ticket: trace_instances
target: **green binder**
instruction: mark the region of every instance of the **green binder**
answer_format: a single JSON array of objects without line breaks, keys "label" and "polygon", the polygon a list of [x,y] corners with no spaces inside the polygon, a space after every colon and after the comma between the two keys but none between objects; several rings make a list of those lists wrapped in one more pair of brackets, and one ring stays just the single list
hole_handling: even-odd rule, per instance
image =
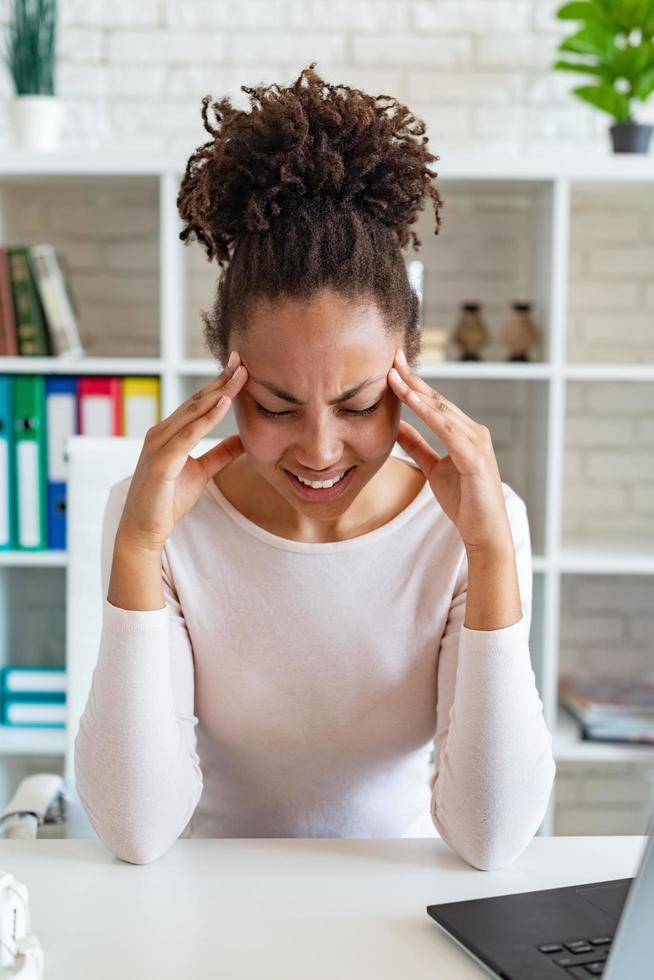
[{"label": "green binder", "polygon": [[16,529],[16,549],[21,550],[45,550],[47,545],[46,463],[47,439],[44,377],[40,375],[15,375],[13,379],[14,465],[14,490]]}]

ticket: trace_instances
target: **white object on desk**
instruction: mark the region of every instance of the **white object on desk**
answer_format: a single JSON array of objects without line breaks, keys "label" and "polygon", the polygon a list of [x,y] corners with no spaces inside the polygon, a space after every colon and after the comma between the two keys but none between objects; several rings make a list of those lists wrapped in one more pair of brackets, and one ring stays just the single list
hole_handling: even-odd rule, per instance
[{"label": "white object on desk", "polygon": [[154,978],[165,980],[194,979],[267,980],[341,980],[394,980],[405,975],[413,980],[483,980],[488,974],[436,927],[425,912],[428,904],[628,877],[635,874],[645,837],[535,837],[513,867],[481,872],[462,861],[440,839],[179,839],[158,861],[137,867],[114,858],[100,840],[0,840],[0,866],[11,868],[29,888],[32,912],[48,963],[48,980],[102,980]]},{"label": "white object on desk", "polygon": [[15,879],[14,874],[0,870],[0,964],[3,976],[16,980],[41,980],[43,973],[43,951],[36,936],[27,934],[30,927],[30,916],[28,894],[26,886]]}]

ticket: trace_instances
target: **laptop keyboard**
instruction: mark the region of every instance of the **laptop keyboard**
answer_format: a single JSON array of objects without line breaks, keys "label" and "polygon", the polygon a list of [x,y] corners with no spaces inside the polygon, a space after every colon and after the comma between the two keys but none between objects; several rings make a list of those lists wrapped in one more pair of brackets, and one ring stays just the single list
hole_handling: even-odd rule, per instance
[{"label": "laptop keyboard", "polygon": [[609,935],[586,939],[575,939],[559,942],[551,942],[537,946],[538,950],[567,972],[569,976],[579,980],[586,980],[603,974],[605,964],[613,937]]}]

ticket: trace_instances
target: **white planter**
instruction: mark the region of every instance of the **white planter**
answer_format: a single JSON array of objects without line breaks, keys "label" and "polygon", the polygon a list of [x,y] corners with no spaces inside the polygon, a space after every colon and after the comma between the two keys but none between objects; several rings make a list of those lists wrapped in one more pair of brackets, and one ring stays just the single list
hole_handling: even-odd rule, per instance
[{"label": "white planter", "polygon": [[59,148],[64,105],[60,98],[53,95],[40,95],[16,95],[10,102],[10,112],[17,142],[23,148],[40,151],[53,151]]}]

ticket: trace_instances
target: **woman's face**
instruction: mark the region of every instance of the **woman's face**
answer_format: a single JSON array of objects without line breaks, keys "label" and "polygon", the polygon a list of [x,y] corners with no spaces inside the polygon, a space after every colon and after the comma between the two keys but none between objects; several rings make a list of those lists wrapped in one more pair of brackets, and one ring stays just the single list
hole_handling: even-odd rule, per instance
[{"label": "woman's face", "polygon": [[[249,377],[233,403],[239,434],[252,466],[281,496],[290,508],[285,514],[297,530],[343,530],[346,523],[338,520],[347,512],[360,493],[389,457],[396,439],[402,406],[386,381],[397,347],[401,345],[402,335],[390,336],[383,328],[381,315],[373,301],[351,302],[325,288],[308,300],[281,299],[273,303],[259,300],[249,322],[246,338],[235,332],[230,339],[230,348],[238,350]],[[315,494],[308,498],[288,472],[321,481],[354,467],[353,471],[330,498]],[[359,391],[338,402],[339,396],[357,387]]]}]

